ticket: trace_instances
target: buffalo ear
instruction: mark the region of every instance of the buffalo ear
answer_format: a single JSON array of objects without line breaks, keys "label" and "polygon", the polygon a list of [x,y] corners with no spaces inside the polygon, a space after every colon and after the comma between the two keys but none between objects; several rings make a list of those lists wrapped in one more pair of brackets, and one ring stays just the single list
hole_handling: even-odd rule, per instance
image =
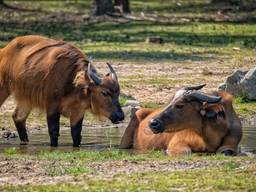
[{"label": "buffalo ear", "polygon": [[200,111],[201,116],[208,118],[214,118],[219,114],[223,114],[225,113],[224,110],[223,106],[219,104],[213,104],[205,103],[204,102],[203,107]]},{"label": "buffalo ear", "polygon": [[211,110],[209,110],[201,109],[200,111],[200,115],[207,118],[213,118],[217,116],[217,113]]},{"label": "buffalo ear", "polygon": [[85,77],[85,71],[79,71],[76,75],[73,81],[74,86],[80,89],[85,89],[89,88],[90,84],[89,79],[88,81]]},{"label": "buffalo ear", "polygon": [[205,112],[207,113],[204,115],[208,118],[214,118],[219,114],[214,111],[210,110],[209,110]]}]

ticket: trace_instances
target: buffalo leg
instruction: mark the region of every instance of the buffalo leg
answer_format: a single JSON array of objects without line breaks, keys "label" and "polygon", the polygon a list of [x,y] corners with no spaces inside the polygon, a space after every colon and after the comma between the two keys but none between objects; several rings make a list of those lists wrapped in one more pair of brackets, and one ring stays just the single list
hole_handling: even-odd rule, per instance
[{"label": "buffalo leg", "polygon": [[28,137],[26,129],[26,120],[31,110],[31,108],[25,105],[19,104],[18,104],[14,112],[12,118],[13,116],[14,123],[15,125],[20,138],[21,144],[22,145],[24,145],[28,143]]},{"label": "buffalo leg", "polygon": [[134,139],[134,135],[137,128],[138,130],[139,122],[136,115],[134,114],[131,119],[129,124],[127,128],[126,128],[121,140],[119,147],[121,149],[128,149],[133,147]]},{"label": "buffalo leg", "polygon": [[217,153],[222,153],[227,156],[237,155],[237,147],[241,139],[242,135],[242,131],[241,126],[233,126],[231,130],[229,130],[228,134],[225,136],[220,147],[217,149]]},{"label": "buffalo leg", "polygon": [[171,156],[182,155],[190,155],[192,152],[191,148],[185,143],[176,143],[175,145],[170,143],[166,151],[165,151],[167,155]]},{"label": "buffalo leg", "polygon": [[54,112],[56,113],[48,114],[47,113],[47,118],[48,130],[50,137],[50,145],[53,147],[57,147],[58,145],[59,130],[60,124],[59,126],[60,117],[60,113],[58,112]]},{"label": "buffalo leg", "polygon": [[81,143],[81,138],[82,138],[81,136],[82,126],[84,115],[84,111],[75,111],[77,112],[73,112],[70,118],[71,130],[71,134],[73,141],[73,146],[75,147],[79,147]]},{"label": "buffalo leg", "polygon": [[71,125],[71,133],[73,141],[73,146],[75,147],[79,147],[81,143],[81,134],[83,119],[82,117],[79,121],[73,124],[72,122]]}]

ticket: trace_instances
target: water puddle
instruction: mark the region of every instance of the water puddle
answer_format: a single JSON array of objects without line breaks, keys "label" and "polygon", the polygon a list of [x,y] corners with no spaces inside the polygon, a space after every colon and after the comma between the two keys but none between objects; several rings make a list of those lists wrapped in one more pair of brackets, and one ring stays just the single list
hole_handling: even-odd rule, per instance
[{"label": "water puddle", "polygon": [[[72,141],[71,134],[69,128],[65,128],[60,131],[59,143],[58,150],[65,151],[83,150],[87,149],[88,150],[101,150],[109,148],[117,148],[120,141],[122,135],[125,129],[124,125],[120,124],[118,128],[115,126],[111,126],[99,127],[101,126],[93,127],[84,127],[82,131],[82,143],[80,148],[72,148]],[[6,138],[0,138],[0,152],[3,152],[5,149],[15,147],[21,152],[28,153],[35,153],[41,151],[48,151],[56,149],[49,146],[49,137],[47,128],[43,128],[40,130],[33,130],[33,133],[29,132],[29,145],[19,145],[20,141],[18,137],[14,138],[4,139]]]},{"label": "water puddle", "polygon": [[[115,126],[103,126],[105,127],[97,126],[83,128],[82,135],[82,144],[79,150],[72,147],[72,141],[70,131],[67,127],[61,130],[59,141],[59,145],[58,150],[64,151],[85,150],[101,150],[111,148],[117,148],[120,141],[122,135],[128,123],[125,123],[118,125],[118,128]],[[48,151],[56,149],[49,146],[49,138],[47,128],[43,128],[37,131],[33,129],[33,133],[28,134],[30,140],[29,145],[23,146],[18,145],[20,142],[18,137],[8,139],[0,138],[0,152],[3,152],[5,149],[14,147],[18,149],[22,152],[32,154],[41,151]],[[241,152],[249,152],[256,153],[256,126],[248,126],[243,128],[243,137],[239,147]]]},{"label": "water puddle", "polygon": [[243,130],[243,137],[241,142],[240,143],[240,150],[243,152],[250,152],[256,154],[256,126],[254,127],[244,127]]}]

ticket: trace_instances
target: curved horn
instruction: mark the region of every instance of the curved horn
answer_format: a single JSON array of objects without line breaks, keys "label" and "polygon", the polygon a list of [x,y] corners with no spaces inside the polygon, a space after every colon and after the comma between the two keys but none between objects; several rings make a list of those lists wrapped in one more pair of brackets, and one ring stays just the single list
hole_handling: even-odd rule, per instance
[{"label": "curved horn", "polygon": [[87,72],[88,78],[89,78],[91,82],[95,82],[96,85],[100,85],[101,83],[101,78],[98,77],[96,73],[92,72],[91,67],[91,62],[89,62],[88,65]]},{"label": "curved horn", "polygon": [[111,65],[112,64],[106,63],[109,69],[111,76],[113,80],[118,81],[118,79],[115,71]]},{"label": "curved horn", "polygon": [[190,100],[197,100],[202,102],[213,103],[217,103],[221,101],[222,97],[218,96],[216,96],[208,95],[198,91],[193,91],[195,92],[192,92],[185,96]]},{"label": "curved horn", "polygon": [[189,86],[182,89],[187,90],[200,90],[201,89],[205,86],[207,85],[205,84],[200,84],[202,85]]}]

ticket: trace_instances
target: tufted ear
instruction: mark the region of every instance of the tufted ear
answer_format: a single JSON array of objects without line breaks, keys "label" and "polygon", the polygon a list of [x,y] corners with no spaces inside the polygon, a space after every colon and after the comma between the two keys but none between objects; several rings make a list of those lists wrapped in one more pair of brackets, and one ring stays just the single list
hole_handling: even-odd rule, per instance
[{"label": "tufted ear", "polygon": [[89,79],[86,79],[85,71],[79,71],[76,75],[73,81],[74,86],[81,89],[85,89],[89,88],[90,84],[90,83]]},{"label": "tufted ear", "polygon": [[224,117],[225,116],[225,112],[223,106],[220,104],[214,104],[204,103],[202,109],[200,111],[201,116],[203,116],[209,118],[214,118],[218,115],[220,115]]}]

